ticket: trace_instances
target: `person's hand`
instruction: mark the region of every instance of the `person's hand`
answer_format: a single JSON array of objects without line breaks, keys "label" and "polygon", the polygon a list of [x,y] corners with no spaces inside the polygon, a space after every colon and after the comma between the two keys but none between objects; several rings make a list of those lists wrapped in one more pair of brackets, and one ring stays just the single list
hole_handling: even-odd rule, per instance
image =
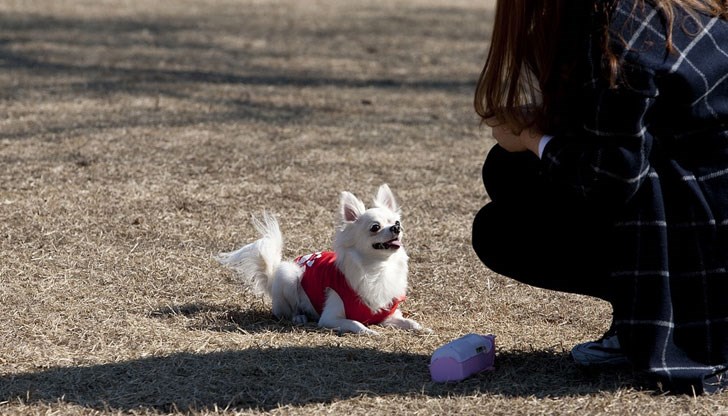
[{"label": "person's hand", "polygon": [[515,134],[511,126],[495,117],[493,117],[485,120],[485,124],[492,128],[492,136],[505,151],[513,152],[531,151],[538,156],[538,146],[543,133],[533,128],[524,129],[520,134]]}]

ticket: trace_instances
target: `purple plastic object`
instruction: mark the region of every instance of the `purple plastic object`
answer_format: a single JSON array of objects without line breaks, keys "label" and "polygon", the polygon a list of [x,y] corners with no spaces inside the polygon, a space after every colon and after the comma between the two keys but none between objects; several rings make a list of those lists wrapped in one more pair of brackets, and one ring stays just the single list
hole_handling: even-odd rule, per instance
[{"label": "purple plastic object", "polygon": [[472,375],[480,372],[494,369],[495,347],[495,335],[468,334],[440,347],[432,355],[429,367],[433,382],[449,382],[460,381]]}]

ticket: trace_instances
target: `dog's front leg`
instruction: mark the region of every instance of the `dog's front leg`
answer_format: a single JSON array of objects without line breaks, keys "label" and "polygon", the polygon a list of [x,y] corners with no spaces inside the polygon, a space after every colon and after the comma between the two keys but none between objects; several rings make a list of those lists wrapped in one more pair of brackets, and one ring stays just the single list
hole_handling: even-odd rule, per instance
[{"label": "dog's front leg", "polygon": [[328,288],[326,301],[318,323],[318,327],[337,329],[342,332],[350,332],[359,334],[374,335],[379,335],[376,331],[370,329],[358,321],[346,319],[345,308],[341,297],[334,291]]},{"label": "dog's front leg", "polygon": [[422,325],[412,319],[404,318],[402,313],[399,308],[394,311],[394,313],[382,322],[381,325],[384,326],[399,328],[399,329],[412,330],[422,332],[430,333],[433,331],[431,329],[423,327]]}]

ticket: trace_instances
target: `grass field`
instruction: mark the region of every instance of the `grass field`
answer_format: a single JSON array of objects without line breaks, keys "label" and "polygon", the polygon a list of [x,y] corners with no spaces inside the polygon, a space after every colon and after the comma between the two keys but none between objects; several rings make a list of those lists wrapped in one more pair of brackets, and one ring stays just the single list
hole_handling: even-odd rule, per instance
[{"label": "grass field", "polygon": [[[487,199],[480,181],[480,165],[493,142],[472,111],[472,91],[487,50],[493,1],[371,0],[362,2],[303,0],[0,0],[0,414],[237,413],[384,415],[397,414],[639,414],[728,414],[728,396],[666,396],[650,390],[633,373],[582,373],[569,359],[568,351],[576,343],[598,337],[609,326],[610,306],[590,298],[533,289],[492,273],[480,264],[470,247],[470,220]],[[380,337],[352,336],[275,320],[266,302],[235,284],[230,272],[218,266],[212,257],[256,238],[249,217],[266,209],[278,214],[287,242],[286,257],[329,248],[339,191],[348,189],[369,202],[380,183],[389,183],[403,207],[411,286],[403,311],[435,331],[428,335],[382,329]],[[497,335],[496,370],[453,385],[432,384],[427,367],[431,353],[439,346],[470,331]]]}]

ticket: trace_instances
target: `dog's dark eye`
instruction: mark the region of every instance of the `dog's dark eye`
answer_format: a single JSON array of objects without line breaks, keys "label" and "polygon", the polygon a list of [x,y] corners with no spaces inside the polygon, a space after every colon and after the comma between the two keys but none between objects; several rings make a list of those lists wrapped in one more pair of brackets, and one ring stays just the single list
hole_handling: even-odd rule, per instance
[{"label": "dog's dark eye", "polygon": [[378,232],[381,228],[382,227],[378,224],[373,224],[372,226],[371,224],[370,231],[373,232]]},{"label": "dog's dark eye", "polygon": [[397,226],[401,226],[400,221],[395,221],[395,225]]}]

